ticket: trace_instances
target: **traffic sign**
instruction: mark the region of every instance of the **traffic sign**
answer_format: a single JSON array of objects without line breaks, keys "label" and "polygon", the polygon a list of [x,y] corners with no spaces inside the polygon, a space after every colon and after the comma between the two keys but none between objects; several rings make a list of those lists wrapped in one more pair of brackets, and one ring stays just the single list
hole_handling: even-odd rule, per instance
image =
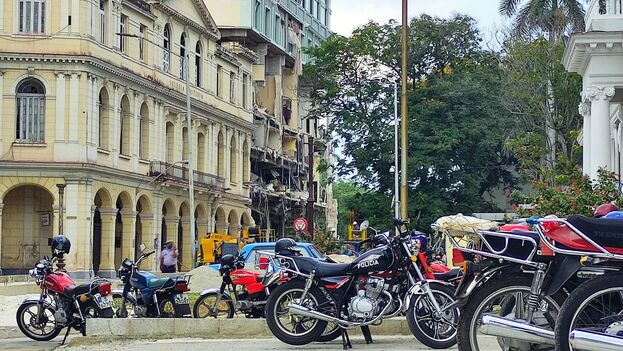
[{"label": "traffic sign", "polygon": [[298,217],[300,218],[296,218],[293,222],[293,229],[298,232],[303,232],[307,231],[308,225],[308,223],[306,219],[302,217]]}]

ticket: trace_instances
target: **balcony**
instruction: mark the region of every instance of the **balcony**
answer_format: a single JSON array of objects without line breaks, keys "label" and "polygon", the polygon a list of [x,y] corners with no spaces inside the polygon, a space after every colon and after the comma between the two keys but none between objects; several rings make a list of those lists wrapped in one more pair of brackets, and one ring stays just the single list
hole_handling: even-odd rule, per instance
[{"label": "balcony", "polygon": [[623,0],[593,0],[587,10],[585,19],[587,32],[604,31],[623,31]]},{"label": "balcony", "polygon": [[[160,180],[164,182],[168,181],[179,184],[183,186],[187,185],[189,172],[187,167],[182,166],[159,161],[152,161],[150,164],[150,168],[149,177],[160,177]],[[225,180],[221,177],[203,172],[198,171],[194,171],[194,183],[195,187],[200,187],[207,188],[211,190],[224,189]]]}]

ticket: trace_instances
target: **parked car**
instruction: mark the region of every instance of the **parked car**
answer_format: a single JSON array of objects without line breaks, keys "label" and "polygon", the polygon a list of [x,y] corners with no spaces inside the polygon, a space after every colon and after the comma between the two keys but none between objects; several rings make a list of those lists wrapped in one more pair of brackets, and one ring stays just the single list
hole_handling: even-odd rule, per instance
[{"label": "parked car", "polygon": [[[256,260],[256,256],[259,251],[268,252],[274,252],[275,242],[264,242],[260,243],[253,243],[245,245],[240,252],[240,258],[245,264],[245,268],[253,270]],[[320,259],[324,258],[324,256],[312,243],[297,242],[296,249],[305,257]],[[211,264],[208,266],[218,271],[220,268],[220,263],[218,264]]]}]

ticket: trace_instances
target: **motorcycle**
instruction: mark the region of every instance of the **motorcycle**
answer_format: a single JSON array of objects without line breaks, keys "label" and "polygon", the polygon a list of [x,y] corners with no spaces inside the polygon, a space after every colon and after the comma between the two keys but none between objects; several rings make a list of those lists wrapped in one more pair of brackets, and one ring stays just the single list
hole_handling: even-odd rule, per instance
[{"label": "motorcycle", "polygon": [[36,341],[48,341],[53,339],[66,327],[67,331],[63,340],[63,345],[72,327],[85,336],[85,323],[87,318],[112,318],[114,315],[110,281],[98,278],[86,284],[76,285],[73,279],[64,272],[53,272],[53,264],[69,252],[71,242],[64,236],[58,236],[53,239],[52,246],[52,257],[44,257],[37,262],[34,268],[29,271],[30,276],[34,278],[37,284],[41,289],[41,294],[37,297],[29,298],[23,301],[19,307],[16,314],[17,325],[24,335]]},{"label": "motorcycle", "polygon": [[155,251],[145,253],[145,244],[140,244],[140,256],[135,262],[127,258],[122,263],[118,271],[118,275],[123,283],[123,290],[114,290],[114,297],[121,300],[120,305],[116,312],[116,317],[125,318],[130,315],[129,308],[130,306],[134,317],[158,317],[163,318],[186,317],[191,315],[188,296],[184,293],[190,291],[188,286],[189,282],[183,277],[158,277],[152,273],[139,270],[140,263],[146,258],[152,255]]},{"label": "motorcycle", "polygon": [[[585,245],[581,241],[592,242],[600,236],[599,231],[594,232],[586,226],[587,222],[604,220],[572,215],[568,220],[553,218],[529,218],[526,223],[533,226],[534,231],[521,230],[509,232],[481,230],[477,232],[478,245],[474,242],[467,247],[461,246],[451,237],[457,256],[462,256],[467,279],[458,290],[457,298],[465,302],[459,325],[458,344],[460,351],[492,349],[491,340],[481,335],[496,336],[496,345],[505,350],[527,351],[531,350],[554,349],[554,331],[563,303],[572,291],[589,278],[612,272],[618,272],[620,268],[603,260],[582,260],[576,249]],[[478,274],[470,274],[471,266],[478,265],[482,271]]]},{"label": "motorcycle", "polygon": [[[456,326],[460,312],[457,308],[446,308],[454,303],[454,291],[449,283],[426,278],[418,261],[420,243],[412,239],[409,231],[402,231],[400,235],[390,236],[386,233],[374,235],[362,242],[375,246],[358,257],[351,263],[340,264],[324,262],[296,255],[291,249],[296,243],[282,239],[277,243],[274,255],[269,258],[279,269],[279,274],[289,279],[271,291],[265,309],[268,327],[279,340],[292,345],[303,345],[316,340],[330,322],[342,328],[342,340],[344,349],[351,347],[346,330],[380,323],[383,319],[394,317],[406,311],[410,327],[419,341],[433,348],[446,348],[455,344]],[[398,220],[396,224],[401,227],[407,223]]]},{"label": "motorcycle", "polygon": [[223,278],[220,288],[203,290],[193,307],[193,318],[220,317],[233,318],[236,311],[244,313],[247,318],[264,318],[264,306],[270,290],[279,280],[279,276],[269,271],[267,257],[260,257],[259,268],[267,271],[265,277],[256,272],[244,269],[244,261],[234,255],[228,254],[221,257],[219,272]]}]

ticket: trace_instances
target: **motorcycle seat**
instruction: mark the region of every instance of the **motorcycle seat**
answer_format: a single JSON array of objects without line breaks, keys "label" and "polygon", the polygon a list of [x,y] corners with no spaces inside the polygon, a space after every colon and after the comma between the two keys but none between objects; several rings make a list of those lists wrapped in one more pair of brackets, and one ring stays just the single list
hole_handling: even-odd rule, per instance
[{"label": "motorcycle seat", "polygon": [[434,273],[434,275],[435,279],[443,281],[449,281],[458,277],[461,273],[461,269],[457,268],[456,268],[447,272],[441,273]]},{"label": "motorcycle seat", "polygon": [[168,277],[164,277],[162,278],[154,278],[149,280],[148,283],[148,287],[151,288],[162,289],[174,285],[174,281],[170,278]]},{"label": "motorcycle seat", "polygon": [[91,286],[91,284],[87,283],[88,284],[84,284],[76,286],[70,286],[66,288],[65,287],[64,294],[69,297],[73,298],[77,296],[89,293]]},{"label": "motorcycle seat", "polygon": [[575,227],[585,235],[598,244],[606,247],[623,248],[623,219],[615,219],[593,218],[580,215],[574,215],[567,218],[567,222],[568,222]]},{"label": "motorcycle seat", "polygon": [[315,277],[319,278],[330,277],[343,276],[348,274],[352,267],[352,264],[348,263],[344,264],[330,263],[322,261],[309,257],[293,257],[299,269],[303,273],[308,274],[315,270]]}]

